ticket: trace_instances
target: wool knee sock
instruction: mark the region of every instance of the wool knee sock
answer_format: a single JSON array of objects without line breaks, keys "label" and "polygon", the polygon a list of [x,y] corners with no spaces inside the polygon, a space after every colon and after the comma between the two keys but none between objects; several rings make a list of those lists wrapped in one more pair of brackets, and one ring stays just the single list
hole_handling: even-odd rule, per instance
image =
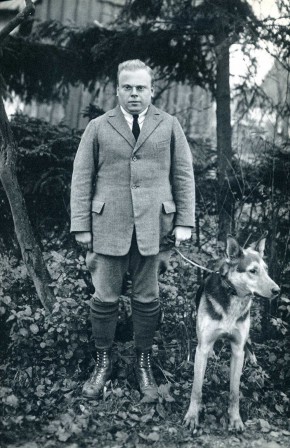
[{"label": "wool knee sock", "polygon": [[158,325],[159,317],[160,310],[159,299],[155,299],[155,300],[149,303],[142,303],[132,299],[132,316],[134,333],[135,345],[137,349],[142,350],[147,350],[152,347],[153,339],[156,330]]},{"label": "wool knee sock", "polygon": [[115,333],[118,315],[118,302],[110,303],[112,302],[102,302],[98,300],[94,299],[93,303],[91,304],[90,317],[92,328],[92,332],[94,339],[96,348],[101,349],[105,349],[110,348],[113,344]]}]

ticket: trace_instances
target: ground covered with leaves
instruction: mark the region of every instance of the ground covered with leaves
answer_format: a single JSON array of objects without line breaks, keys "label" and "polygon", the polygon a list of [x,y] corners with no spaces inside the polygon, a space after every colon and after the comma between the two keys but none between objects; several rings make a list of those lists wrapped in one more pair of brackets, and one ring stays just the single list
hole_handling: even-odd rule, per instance
[{"label": "ground covered with leaves", "polygon": [[[229,396],[229,345],[220,341],[216,344],[214,356],[209,360],[204,386],[204,405],[199,432],[194,434],[182,424],[189,403],[193,376],[193,357],[196,344],[194,294],[197,288],[197,272],[182,263],[176,254],[171,257],[169,270],[160,279],[160,293],[164,316],[154,341],[153,354],[155,376],[159,386],[159,399],[157,403],[151,403],[140,396],[134,374],[134,351],[130,310],[130,279],[128,279],[128,291],[121,304],[114,351],[114,371],[112,380],[108,382],[101,400],[89,401],[81,397],[81,387],[94,368],[94,350],[88,320],[88,302],[92,291],[83,255],[76,248],[56,250],[47,241],[45,257],[51,275],[56,302],[52,315],[47,315],[36,298],[25,268],[19,260],[6,256],[1,256],[0,265],[1,360],[0,372],[3,379],[0,389],[1,411],[0,446],[9,448],[96,447],[105,448],[134,447],[139,448],[151,446],[161,447],[260,447],[277,448],[290,446],[289,391],[289,367],[290,363],[288,329],[285,321],[278,315],[268,321],[271,338],[264,339],[262,326],[263,308],[259,303],[254,307],[252,337],[257,365],[246,362],[241,383],[241,414],[245,424],[244,434],[228,432],[227,408]],[[289,304],[285,298],[281,305],[284,314]],[[194,249],[187,248],[187,255],[194,255]]]}]

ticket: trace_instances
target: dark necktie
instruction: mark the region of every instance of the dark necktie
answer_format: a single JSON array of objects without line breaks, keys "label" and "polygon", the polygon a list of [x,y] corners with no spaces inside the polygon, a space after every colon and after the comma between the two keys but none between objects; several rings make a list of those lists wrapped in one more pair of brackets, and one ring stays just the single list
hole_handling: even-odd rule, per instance
[{"label": "dark necktie", "polygon": [[139,115],[135,114],[133,116],[133,123],[132,132],[136,140],[136,142],[138,138],[140,133],[140,129],[139,125],[138,120]]}]

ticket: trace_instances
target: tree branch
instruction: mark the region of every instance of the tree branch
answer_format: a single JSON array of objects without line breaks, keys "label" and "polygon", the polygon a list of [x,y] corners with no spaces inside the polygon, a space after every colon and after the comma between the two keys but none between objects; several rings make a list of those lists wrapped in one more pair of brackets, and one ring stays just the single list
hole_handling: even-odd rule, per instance
[{"label": "tree branch", "polygon": [[34,14],[35,10],[35,6],[32,0],[25,0],[26,6],[23,10],[23,11],[19,12],[16,17],[11,20],[0,32],[0,45],[4,40],[12,31],[29,17],[29,16]]}]

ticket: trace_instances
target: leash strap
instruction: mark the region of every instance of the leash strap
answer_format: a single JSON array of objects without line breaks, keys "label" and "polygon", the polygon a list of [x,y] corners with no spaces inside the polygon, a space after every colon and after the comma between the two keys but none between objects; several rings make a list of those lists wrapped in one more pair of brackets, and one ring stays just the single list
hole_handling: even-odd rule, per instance
[{"label": "leash strap", "polygon": [[174,249],[181,257],[183,259],[188,263],[192,265],[201,269],[210,273],[214,273],[216,272],[200,265],[197,263],[191,260],[186,257],[175,247],[174,248]]}]

